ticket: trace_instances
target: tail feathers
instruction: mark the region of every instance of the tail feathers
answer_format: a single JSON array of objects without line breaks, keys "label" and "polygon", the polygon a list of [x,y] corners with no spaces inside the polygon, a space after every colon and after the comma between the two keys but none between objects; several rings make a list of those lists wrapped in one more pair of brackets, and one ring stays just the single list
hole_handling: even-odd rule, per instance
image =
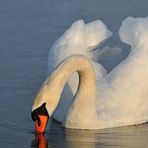
[{"label": "tail feathers", "polygon": [[132,46],[136,46],[138,44],[144,42],[142,41],[147,42],[148,42],[148,17],[142,18],[137,18],[129,17],[127,18],[123,21],[119,31],[119,35],[121,40],[126,43]]}]

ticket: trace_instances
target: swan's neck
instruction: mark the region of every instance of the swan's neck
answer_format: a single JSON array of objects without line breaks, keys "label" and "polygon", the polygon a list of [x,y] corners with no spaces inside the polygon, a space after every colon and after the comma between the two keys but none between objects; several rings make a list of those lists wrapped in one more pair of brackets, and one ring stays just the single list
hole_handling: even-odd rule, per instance
[{"label": "swan's neck", "polygon": [[63,90],[66,83],[70,77],[74,72],[78,72],[79,76],[79,86],[74,98],[74,100],[71,105],[69,109],[65,118],[65,123],[63,123],[65,127],[74,128],[87,129],[98,128],[98,119],[96,107],[96,78],[94,70],[92,65],[90,61],[84,56],[80,55],[76,55],[70,57],[63,61],[47,80],[44,83],[42,87],[38,93],[33,105],[33,110],[37,108],[46,102],[46,106],[49,114],[50,115],[53,113],[57,106],[59,102],[62,91]]},{"label": "swan's neck", "polygon": [[[75,128],[79,126],[77,124],[81,123],[80,127],[78,128],[86,128],[88,129],[93,127],[96,128],[94,124],[96,119],[97,119],[96,106],[96,84],[95,73],[90,61],[84,56],[80,55],[76,55],[68,58],[62,62],[54,72],[45,82],[41,90],[38,95],[39,97],[42,96],[46,99],[45,101],[47,105],[47,109],[49,113],[49,116],[54,111],[58,103],[63,89],[66,83],[70,77],[74,72],[78,72],[79,76],[79,86],[73,101],[67,114],[65,120],[64,126],[69,127],[69,126]],[[44,94],[46,95],[40,95],[40,92]],[[36,104],[37,101],[36,100],[34,104]]]}]

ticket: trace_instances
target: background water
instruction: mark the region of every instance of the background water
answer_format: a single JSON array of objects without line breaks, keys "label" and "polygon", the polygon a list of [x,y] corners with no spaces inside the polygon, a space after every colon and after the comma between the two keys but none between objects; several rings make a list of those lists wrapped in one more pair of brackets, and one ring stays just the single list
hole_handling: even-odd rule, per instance
[{"label": "background water", "polygon": [[101,19],[114,33],[111,39],[110,39],[105,43],[111,47],[117,46],[123,49],[122,53],[111,58],[103,59],[100,61],[109,71],[126,57],[129,51],[129,47],[126,45],[120,42],[118,35],[118,30],[121,24],[122,20],[128,16],[142,17],[148,15],[148,0],[123,0],[125,1],[117,0],[71,0],[23,0],[0,0],[0,78],[0,148],[19,147],[23,148],[30,147],[57,147],[61,148],[66,147],[71,148],[92,148],[96,147],[105,148],[120,148],[124,147],[131,148],[148,147],[148,143],[147,139],[148,135],[148,124],[138,126],[101,130],[96,131],[90,130],[68,130],[63,128],[53,120],[48,126],[45,135],[34,135],[34,125],[30,117],[31,107],[33,100],[38,89],[47,76],[47,58],[50,47],[59,36],[77,19],[83,19],[88,22],[98,19]]}]

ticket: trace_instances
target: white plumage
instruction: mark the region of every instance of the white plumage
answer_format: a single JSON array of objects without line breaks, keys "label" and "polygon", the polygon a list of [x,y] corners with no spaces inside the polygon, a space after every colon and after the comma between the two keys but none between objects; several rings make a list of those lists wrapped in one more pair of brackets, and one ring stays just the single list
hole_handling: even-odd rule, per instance
[{"label": "white plumage", "polygon": [[[97,52],[92,49],[112,34],[101,21],[96,21],[88,24],[84,24],[82,20],[75,22],[55,43],[52,47],[49,54],[48,66],[48,70],[49,74],[53,73],[52,76],[57,73],[55,71],[53,74],[54,69],[64,60],[68,58],[69,56],[82,55],[87,58],[90,62],[95,72],[96,78],[96,90],[97,94],[96,105],[93,109],[93,114],[87,112],[88,116],[82,121],[84,122],[78,120],[82,118],[81,113],[85,107],[86,103],[83,101],[79,101],[79,105],[83,108],[78,109],[77,104],[72,102],[75,93],[78,87],[78,76],[74,73],[68,82],[63,91],[62,98],[55,111],[53,117],[67,127],[73,128],[83,128],[83,124],[93,117],[94,124],[98,122],[98,127],[90,123],[88,129],[99,128],[103,128],[132,125],[144,123],[148,121],[148,82],[148,45],[147,47],[148,39],[148,18],[135,18],[129,17],[124,20],[119,31],[119,35],[122,41],[130,45],[131,47],[131,51],[127,58],[110,72],[107,74],[105,70],[101,64],[96,63],[94,59],[98,58],[99,54],[93,54]],[[47,98],[45,100],[39,99],[35,100],[34,109],[40,106],[45,101],[47,104],[47,110],[51,111],[50,110],[50,97],[46,96]],[[87,94],[85,90],[83,95],[87,98],[87,95],[90,99],[91,94]],[[65,125],[65,119],[71,122],[67,122],[68,126]],[[88,85],[87,81],[86,83],[89,87],[88,90],[94,88]],[[77,95],[77,99],[82,98],[82,96]],[[97,114],[93,116],[94,110],[96,110]],[[73,121],[76,126],[70,125]],[[64,84],[59,82],[59,87]],[[47,88],[48,84],[46,82],[43,86],[45,85]],[[69,69],[68,68],[67,72],[71,70],[73,67]],[[86,110],[92,110],[87,107]],[[73,118],[76,113],[75,119]],[[90,101],[89,99],[84,101]],[[66,75],[66,70],[65,72],[65,77]],[[47,94],[45,91],[43,93]],[[82,61],[79,63],[82,64]],[[78,66],[79,67],[78,63],[76,62]],[[47,79],[50,81],[50,78]],[[91,85],[91,79],[90,82]],[[93,96],[93,90],[92,93]]]}]

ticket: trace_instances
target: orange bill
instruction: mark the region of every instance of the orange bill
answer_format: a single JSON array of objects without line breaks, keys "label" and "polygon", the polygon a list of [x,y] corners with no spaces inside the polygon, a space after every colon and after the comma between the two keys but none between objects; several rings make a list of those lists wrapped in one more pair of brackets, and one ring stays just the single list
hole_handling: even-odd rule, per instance
[{"label": "orange bill", "polygon": [[46,127],[48,120],[48,116],[42,115],[38,115],[38,120],[37,118],[35,125],[36,123],[35,127],[36,125],[36,132],[39,133],[43,133]]}]

